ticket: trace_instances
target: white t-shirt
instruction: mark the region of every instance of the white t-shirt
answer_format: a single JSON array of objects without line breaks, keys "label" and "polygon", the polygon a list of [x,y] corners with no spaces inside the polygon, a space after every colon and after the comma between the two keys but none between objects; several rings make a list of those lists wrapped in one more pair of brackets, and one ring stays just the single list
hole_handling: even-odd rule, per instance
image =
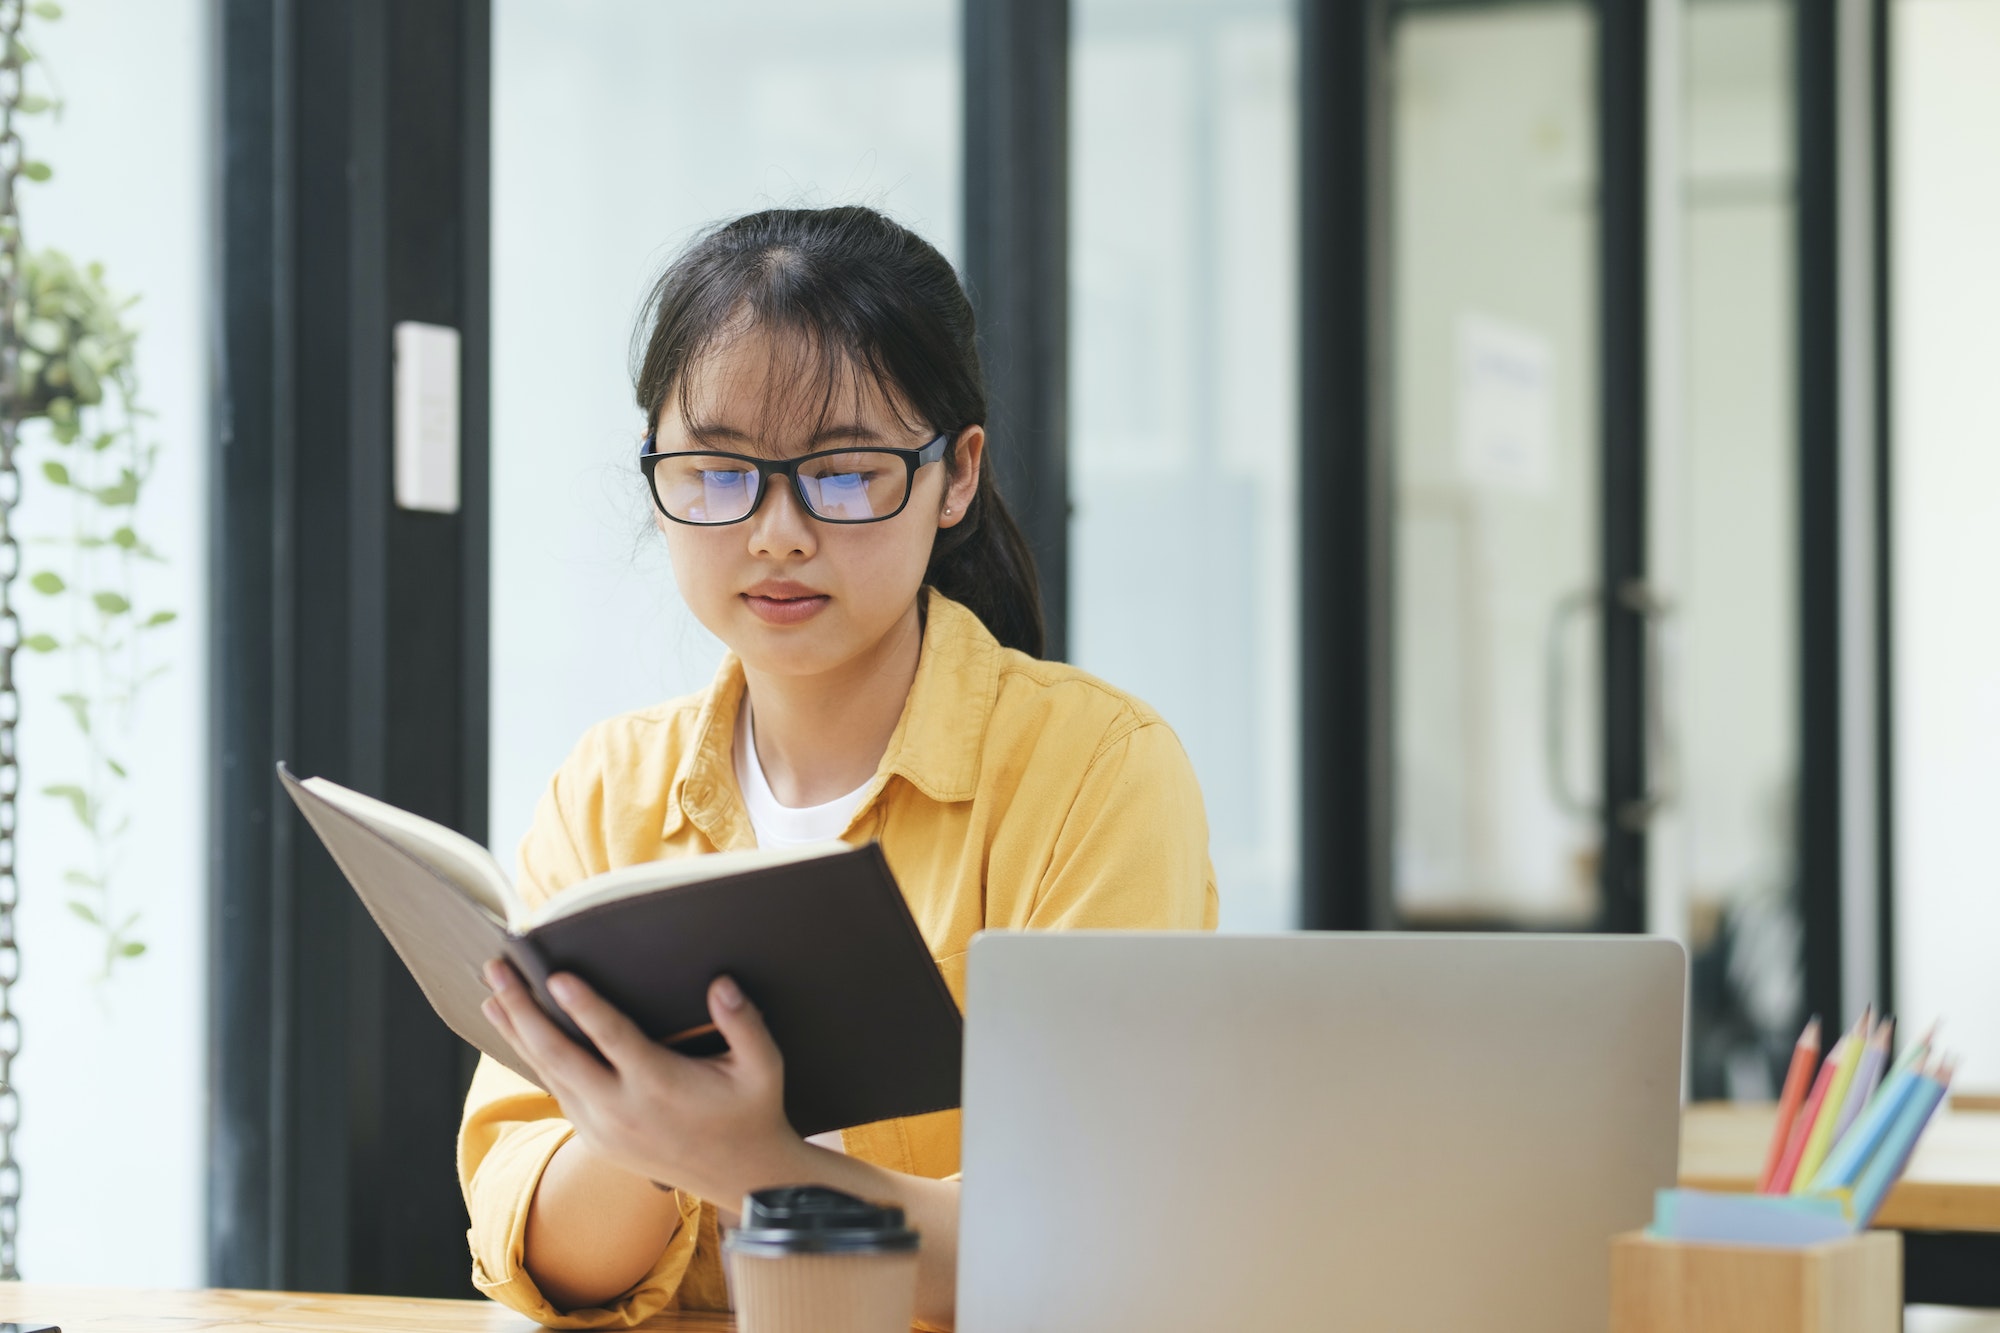
[{"label": "white t-shirt", "polygon": [[781,805],[771,789],[755,749],[750,703],[746,694],[740,707],[734,740],[734,769],[759,848],[773,848],[837,839],[847,826],[864,795],[867,783],[826,803],[803,808]]},{"label": "white t-shirt", "polygon": [[[734,769],[758,845],[767,848],[836,839],[843,832],[863,796],[867,784],[824,804],[801,808],[781,805],[771,789],[755,749],[750,703],[746,694],[740,707],[734,740]],[[845,1152],[840,1130],[809,1136],[808,1141],[834,1151]]]}]

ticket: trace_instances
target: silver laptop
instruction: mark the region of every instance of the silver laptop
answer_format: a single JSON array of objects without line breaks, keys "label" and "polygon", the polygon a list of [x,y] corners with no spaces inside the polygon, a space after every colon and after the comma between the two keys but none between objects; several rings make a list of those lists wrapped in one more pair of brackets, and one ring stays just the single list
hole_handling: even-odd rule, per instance
[{"label": "silver laptop", "polygon": [[1654,1189],[1674,1184],[1677,1165],[1686,957],[1677,942],[1653,938],[1327,934],[1239,937],[1182,934],[982,934],[972,945],[968,974],[958,1326],[965,1333],[1208,1333],[1231,1329],[1420,1330],[1424,1333],[1597,1333],[1607,1325],[1610,1237],[1648,1222]]}]

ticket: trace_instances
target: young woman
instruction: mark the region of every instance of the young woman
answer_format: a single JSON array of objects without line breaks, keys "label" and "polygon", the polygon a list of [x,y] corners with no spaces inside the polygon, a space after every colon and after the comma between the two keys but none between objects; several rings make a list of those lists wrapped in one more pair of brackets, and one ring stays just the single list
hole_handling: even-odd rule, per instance
[{"label": "young woman", "polygon": [[[682,597],[730,651],[707,691],[596,725],[551,780],[521,850],[523,896],[537,903],[590,875],[640,861],[821,838],[879,841],[945,978],[963,1002],[964,950],[980,928],[1214,928],[1217,903],[1201,797],[1186,756],[1169,728],[1144,705],[1078,670],[1038,659],[1044,641],[1031,557],[984,464],[986,405],[969,303],[948,263],[923,240],[867,208],[759,212],[713,230],[670,268],[655,291],[636,393],[649,430],[641,455]],[[696,1061],[654,1045],[575,976],[554,978],[551,992],[609,1059],[608,1067],[570,1041],[538,1011],[510,969],[493,966],[486,1010],[540,1075],[548,1093],[483,1060],[469,1094],[458,1151],[477,1286],[505,1304],[555,1327],[627,1327],[664,1308],[727,1308],[718,1234],[746,1191],[812,1182],[902,1206],[923,1236],[917,1310],[934,1327],[953,1320],[959,1123],[957,1112],[872,1124],[802,1141],[782,1115],[782,1061],[754,1008],[726,976],[712,983],[709,1006],[731,1052]]]}]

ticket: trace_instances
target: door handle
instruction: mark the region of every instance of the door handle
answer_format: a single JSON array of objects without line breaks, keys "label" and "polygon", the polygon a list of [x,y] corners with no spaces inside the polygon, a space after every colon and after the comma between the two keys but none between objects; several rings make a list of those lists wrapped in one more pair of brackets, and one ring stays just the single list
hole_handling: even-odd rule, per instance
[{"label": "door handle", "polygon": [[1644,831],[1656,815],[1680,799],[1681,771],[1677,728],[1671,719],[1668,634],[1678,607],[1642,580],[1630,580],[1619,589],[1620,604],[1640,617],[1644,627],[1644,659],[1643,704],[1647,731],[1646,756],[1646,788],[1639,797],[1624,804],[1619,811],[1619,824],[1631,831]]},{"label": "door handle", "polygon": [[[1621,827],[1643,832],[1656,814],[1679,800],[1681,777],[1677,730],[1671,720],[1667,637],[1677,607],[1642,580],[1631,580],[1619,587],[1617,606],[1641,617],[1645,632],[1643,703],[1646,729],[1647,783],[1640,797],[1622,803],[1616,813]],[[1568,672],[1562,644],[1572,621],[1600,605],[1601,596],[1597,589],[1581,589],[1559,599],[1552,613],[1545,643],[1545,769],[1550,790],[1559,808],[1580,818],[1600,819],[1603,805],[1581,795],[1571,783],[1567,765],[1569,739],[1566,706],[1569,691]]]}]

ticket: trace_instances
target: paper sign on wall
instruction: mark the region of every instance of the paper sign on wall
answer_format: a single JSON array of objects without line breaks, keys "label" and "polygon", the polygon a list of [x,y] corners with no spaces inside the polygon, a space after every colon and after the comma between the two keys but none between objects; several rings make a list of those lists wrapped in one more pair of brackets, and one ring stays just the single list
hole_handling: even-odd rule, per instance
[{"label": "paper sign on wall", "polygon": [[1482,314],[1462,313],[1457,320],[1457,431],[1460,468],[1465,480],[1475,485],[1527,495],[1545,495],[1552,489],[1554,470],[1553,348],[1549,340],[1533,330]]}]

